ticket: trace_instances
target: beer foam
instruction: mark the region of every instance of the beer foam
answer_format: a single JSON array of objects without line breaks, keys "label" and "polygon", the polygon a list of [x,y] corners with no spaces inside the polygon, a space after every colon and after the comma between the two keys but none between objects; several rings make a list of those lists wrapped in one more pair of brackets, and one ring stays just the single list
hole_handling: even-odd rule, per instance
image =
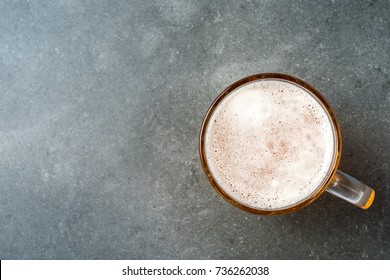
[{"label": "beer foam", "polygon": [[265,79],[245,84],[227,95],[217,106],[210,117],[205,133],[204,144],[208,168],[217,183],[227,195],[242,204],[256,209],[275,210],[290,207],[304,200],[316,191],[326,179],[333,164],[336,146],[335,141],[333,124],[327,111],[315,96],[302,87],[283,80],[271,79]]}]

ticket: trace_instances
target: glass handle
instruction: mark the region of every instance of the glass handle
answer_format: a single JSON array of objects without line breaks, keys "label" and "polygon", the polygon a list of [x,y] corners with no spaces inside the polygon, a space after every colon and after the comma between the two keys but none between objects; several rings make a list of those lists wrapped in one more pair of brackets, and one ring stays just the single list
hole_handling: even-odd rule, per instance
[{"label": "glass handle", "polygon": [[375,195],[375,191],[371,188],[347,174],[337,170],[331,182],[327,187],[326,191],[363,209],[369,208],[373,202]]}]

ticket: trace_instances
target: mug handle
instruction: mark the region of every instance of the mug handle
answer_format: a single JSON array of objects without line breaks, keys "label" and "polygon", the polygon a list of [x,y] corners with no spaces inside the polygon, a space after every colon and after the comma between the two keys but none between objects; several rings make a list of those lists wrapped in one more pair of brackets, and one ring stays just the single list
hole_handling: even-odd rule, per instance
[{"label": "mug handle", "polygon": [[371,188],[349,175],[339,170],[337,170],[326,190],[328,192],[354,205],[363,209],[368,209],[373,202],[375,195],[375,191]]}]

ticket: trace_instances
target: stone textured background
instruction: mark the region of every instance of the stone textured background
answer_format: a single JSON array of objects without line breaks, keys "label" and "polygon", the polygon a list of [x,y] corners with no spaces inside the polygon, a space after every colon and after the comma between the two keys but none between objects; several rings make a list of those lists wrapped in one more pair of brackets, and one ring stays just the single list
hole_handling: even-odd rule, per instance
[{"label": "stone textured background", "polygon": [[[389,174],[390,124],[390,2],[385,0],[371,1],[90,1],[21,0],[0,2],[0,259],[390,259],[390,178]],[[370,210],[364,211],[327,194],[299,212],[277,217],[254,216],[233,207],[216,194],[209,184],[199,162],[197,137],[202,119],[212,101],[226,86],[247,75],[274,71],[296,75],[318,88],[334,108],[343,132],[343,155],[339,168],[372,186],[378,195]]]}]

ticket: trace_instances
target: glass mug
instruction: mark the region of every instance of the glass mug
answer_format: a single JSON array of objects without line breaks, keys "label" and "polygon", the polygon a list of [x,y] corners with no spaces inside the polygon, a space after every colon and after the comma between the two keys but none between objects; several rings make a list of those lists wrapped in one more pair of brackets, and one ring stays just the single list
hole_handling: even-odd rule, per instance
[{"label": "glass mug", "polygon": [[340,129],[334,113],[322,95],[309,84],[293,76],[277,73],[261,73],[244,78],[229,86],[217,97],[208,110],[202,123],[199,138],[199,150],[202,166],[211,184],[218,193],[230,203],[248,212],[264,215],[273,215],[287,213],[298,210],[314,201],[325,191],[345,200],[363,209],[369,208],[374,200],[375,194],[374,190],[350,176],[337,170],[341,154],[341,138]]}]

